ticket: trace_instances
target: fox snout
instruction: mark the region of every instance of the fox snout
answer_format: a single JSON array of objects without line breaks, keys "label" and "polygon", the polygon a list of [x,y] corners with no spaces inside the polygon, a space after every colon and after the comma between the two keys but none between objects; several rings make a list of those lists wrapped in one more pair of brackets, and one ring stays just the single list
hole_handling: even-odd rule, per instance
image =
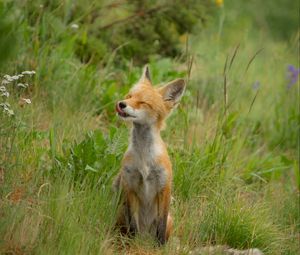
[{"label": "fox snout", "polygon": [[118,105],[120,109],[126,108],[126,106],[127,106],[125,102],[121,101],[117,103],[119,104]]},{"label": "fox snout", "polygon": [[122,101],[118,101],[120,102],[117,102],[116,106],[116,110],[119,116],[123,117],[127,117],[128,115],[124,110],[127,106],[126,102]]}]

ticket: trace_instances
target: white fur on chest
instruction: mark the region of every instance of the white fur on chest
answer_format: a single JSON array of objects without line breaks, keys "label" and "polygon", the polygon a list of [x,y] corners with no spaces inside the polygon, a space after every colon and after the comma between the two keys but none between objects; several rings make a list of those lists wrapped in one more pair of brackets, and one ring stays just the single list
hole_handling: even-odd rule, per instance
[{"label": "white fur on chest", "polygon": [[[157,147],[149,151],[147,156],[137,153],[136,155],[130,163],[124,166],[124,170],[123,175],[128,187],[132,190],[136,192],[140,199],[146,203],[151,202],[154,198],[158,192],[160,192],[166,183],[167,177],[165,169],[160,165],[156,161],[157,156],[161,153],[161,147]],[[132,151],[128,151],[129,153],[133,153]]]},{"label": "white fur on chest", "polygon": [[162,154],[163,148],[162,150],[162,146],[159,142],[148,147],[135,148],[132,144],[129,145],[128,152],[129,154],[133,155],[132,166],[137,168],[139,171],[143,176],[145,179],[149,175],[150,167],[151,165],[156,164],[157,158]]},{"label": "white fur on chest", "polygon": [[132,130],[130,142],[126,155],[130,155],[130,160],[124,165],[123,172],[124,180],[129,188],[135,192],[139,196],[140,200],[146,203],[152,201],[156,194],[162,190],[166,183],[167,178],[167,174],[164,168],[159,163],[158,159],[164,152],[164,145],[158,132],[153,127],[135,124]]},{"label": "white fur on chest", "polygon": [[[148,170],[144,170],[133,165],[129,165],[124,167],[123,171],[123,177],[129,189],[135,192],[142,202],[147,203],[151,203],[151,202],[159,192],[163,189],[165,185],[167,180],[167,176],[166,172],[162,167],[158,165],[144,166]],[[147,172],[147,175],[144,174]]]}]

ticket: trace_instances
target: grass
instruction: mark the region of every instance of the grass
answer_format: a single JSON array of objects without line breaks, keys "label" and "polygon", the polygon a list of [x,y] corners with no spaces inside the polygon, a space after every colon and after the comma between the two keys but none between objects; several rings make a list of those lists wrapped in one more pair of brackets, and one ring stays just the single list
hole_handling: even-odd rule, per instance
[{"label": "grass", "polygon": [[[31,32],[24,20],[20,23],[21,41],[18,46],[18,56],[5,67],[3,73],[13,74],[28,69],[34,69],[37,74],[30,79],[31,88],[21,92],[22,97],[31,98],[32,104],[20,108],[17,95],[9,99],[15,113],[14,119],[1,114],[0,161],[0,251],[6,254],[186,254],[200,247],[211,245],[226,245],[236,249],[259,248],[266,254],[297,254],[299,247],[300,218],[299,213],[299,159],[298,152],[299,134],[298,83],[287,90],[286,69],[288,64],[296,65],[296,40],[276,40],[262,29],[250,26],[251,18],[247,12],[241,19],[236,16],[239,11],[229,4],[214,19],[221,19],[220,23],[211,21],[209,28],[190,37],[189,47],[194,59],[188,88],[181,104],[169,119],[167,128],[163,133],[164,140],[168,143],[174,171],[172,213],[175,219],[173,238],[165,247],[157,248],[150,239],[140,237],[130,241],[120,237],[112,230],[117,208],[117,198],[111,189],[111,183],[119,168],[121,159],[127,144],[128,128],[114,116],[114,102],[123,96],[131,85],[138,79],[141,69],[129,62],[123,70],[111,63],[119,51],[110,53],[111,62],[104,66],[80,62],[74,55],[74,38],[72,34],[64,34],[65,24],[51,24],[52,29],[47,30],[52,21],[59,22],[48,12]],[[187,75],[186,64],[179,60],[152,56],[150,63],[154,81],[158,83]],[[20,92],[12,91],[12,96]]]}]

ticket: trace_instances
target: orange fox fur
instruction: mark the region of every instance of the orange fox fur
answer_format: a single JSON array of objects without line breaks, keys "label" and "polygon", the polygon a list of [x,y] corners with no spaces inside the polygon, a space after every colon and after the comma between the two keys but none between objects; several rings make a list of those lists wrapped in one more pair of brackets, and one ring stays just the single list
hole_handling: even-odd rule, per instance
[{"label": "orange fox fur", "polygon": [[157,239],[159,244],[164,244],[168,239],[170,235],[172,227],[172,218],[169,211],[171,197],[172,171],[172,167],[166,147],[160,135],[160,131],[164,126],[164,122],[167,117],[180,100],[185,88],[185,83],[183,79],[178,79],[158,88],[153,88],[148,67],[146,66],[138,83],[133,86],[124,100],[120,101],[116,104],[116,110],[121,119],[128,121],[133,123],[130,141],[128,148],[123,158],[121,170],[115,179],[114,184],[115,191],[121,189],[123,201],[117,221],[117,225],[123,233],[142,234],[149,234]]}]

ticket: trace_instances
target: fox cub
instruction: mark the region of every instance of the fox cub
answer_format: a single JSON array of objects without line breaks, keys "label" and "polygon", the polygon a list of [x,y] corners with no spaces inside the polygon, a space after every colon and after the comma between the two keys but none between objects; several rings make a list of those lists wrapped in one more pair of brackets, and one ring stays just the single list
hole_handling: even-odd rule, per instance
[{"label": "fox cub", "polygon": [[165,120],[172,110],[179,102],[185,89],[185,81],[182,79],[177,79],[161,87],[157,88],[153,87],[150,76],[149,68],[146,66],[140,79],[131,89],[123,101],[119,101],[116,105],[116,110],[119,116],[122,120],[132,122],[132,126],[130,142],[122,161],[122,167],[113,184],[115,190],[121,189],[122,203],[117,221],[117,226],[122,233],[135,234],[135,233],[148,234],[156,238],[159,244],[164,244],[168,239],[170,235],[172,227],[172,219],[169,211],[171,196],[172,168],[166,147],[160,135]]}]

